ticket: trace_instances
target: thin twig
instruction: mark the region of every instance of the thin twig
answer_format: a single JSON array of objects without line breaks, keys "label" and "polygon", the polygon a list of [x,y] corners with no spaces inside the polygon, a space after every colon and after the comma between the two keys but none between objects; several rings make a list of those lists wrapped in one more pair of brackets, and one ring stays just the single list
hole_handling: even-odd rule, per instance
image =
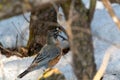
[{"label": "thin twig", "polygon": [[12,23],[20,36],[21,36],[22,39],[24,39],[21,34],[21,33],[18,29],[17,27],[14,23],[13,21]]},{"label": "thin twig", "polygon": [[55,2],[54,2],[51,0],[51,4],[52,4],[56,11],[57,14],[59,11],[59,6],[56,5]]},{"label": "thin twig", "polygon": [[75,0],[72,0],[71,3],[69,12],[68,21],[67,19],[66,24],[67,30],[66,30],[68,35],[70,39],[69,38],[71,45],[72,43],[73,36],[72,33],[71,25],[73,21],[73,13]]},{"label": "thin twig", "polygon": [[22,57],[22,55],[21,54],[17,52],[13,52],[7,49],[6,49],[0,45],[0,49],[4,50],[6,52],[11,54],[12,55],[16,55],[20,57]]},{"label": "thin twig", "polygon": [[7,49],[6,49],[0,45],[0,48],[6,52],[11,53],[13,53]]},{"label": "thin twig", "polygon": [[110,57],[110,56],[114,50],[112,48],[114,47],[110,47],[110,49],[109,47],[105,54],[101,65],[99,69],[93,79],[94,80],[100,80],[104,73],[107,67]]},{"label": "thin twig", "polygon": [[109,1],[110,0],[102,0],[103,3],[105,7],[109,13],[115,23],[118,27],[120,30],[120,19],[116,16],[114,11],[113,10]]},{"label": "thin twig", "polygon": [[89,13],[89,17],[88,15],[89,19],[88,18],[89,22],[91,22],[95,11],[96,3],[97,0],[90,0],[90,6]]},{"label": "thin twig", "polygon": [[25,20],[29,23],[31,22],[26,18],[26,17],[23,12],[23,16]]},{"label": "thin twig", "polygon": [[17,49],[18,39],[18,33],[16,36],[16,42],[15,46]]}]

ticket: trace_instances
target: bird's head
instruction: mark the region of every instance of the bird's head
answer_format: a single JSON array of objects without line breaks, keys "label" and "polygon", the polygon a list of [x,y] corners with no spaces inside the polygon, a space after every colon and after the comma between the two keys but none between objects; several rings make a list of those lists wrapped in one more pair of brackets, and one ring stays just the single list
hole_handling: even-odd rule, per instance
[{"label": "bird's head", "polygon": [[61,31],[60,29],[55,29],[53,30],[49,30],[47,34],[47,44],[54,44],[52,45],[56,44],[54,45],[59,44],[58,36],[64,39],[65,41],[65,38],[59,34]]},{"label": "bird's head", "polygon": [[58,44],[58,42],[59,42],[57,38],[57,33],[58,35],[57,31],[53,30],[49,30],[47,34],[47,44],[54,45]]}]

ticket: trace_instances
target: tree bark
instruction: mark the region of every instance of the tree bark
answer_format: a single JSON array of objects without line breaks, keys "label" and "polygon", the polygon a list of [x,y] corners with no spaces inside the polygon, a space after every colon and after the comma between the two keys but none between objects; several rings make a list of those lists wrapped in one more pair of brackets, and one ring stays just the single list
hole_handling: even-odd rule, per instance
[{"label": "tree bark", "polygon": [[28,49],[28,55],[32,55],[39,52],[43,46],[44,45],[46,44],[46,38],[48,30],[51,30],[56,28],[58,26],[54,25],[53,26],[53,22],[55,24],[57,24],[57,14],[54,8],[51,6],[52,7],[48,7],[44,9],[37,9],[33,11],[32,11],[31,15],[30,26],[29,28],[30,32],[29,40],[27,45]]},{"label": "tree bark", "polygon": [[[75,0],[74,2],[73,0],[74,9],[73,7],[73,12],[74,12],[72,16],[78,15],[78,17],[77,18],[73,20],[71,27],[72,31],[72,36],[73,34],[71,44],[73,55],[73,65],[75,73],[78,79],[79,80],[92,80],[93,77],[96,71],[96,66],[94,62],[94,56],[93,52],[92,37],[90,27],[90,25],[88,17],[88,10],[85,8],[80,0]],[[66,6],[70,6],[69,2],[68,5],[66,4],[62,5],[64,6],[63,8],[65,11],[67,7]],[[68,15],[67,13],[66,17]],[[71,16],[70,19],[72,18]]]}]

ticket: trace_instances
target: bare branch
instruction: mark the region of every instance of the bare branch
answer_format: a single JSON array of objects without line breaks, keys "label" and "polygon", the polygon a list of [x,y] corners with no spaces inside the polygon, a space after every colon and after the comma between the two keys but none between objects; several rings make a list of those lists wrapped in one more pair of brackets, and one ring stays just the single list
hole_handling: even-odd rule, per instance
[{"label": "bare branch", "polygon": [[20,57],[22,57],[22,55],[21,54],[17,52],[13,52],[7,49],[6,49],[0,45],[0,50],[2,50],[10,54],[11,55],[16,55]]},{"label": "bare branch", "polygon": [[120,19],[116,16],[114,11],[113,10],[109,1],[110,0],[102,0],[102,1],[104,5],[108,11],[113,20],[120,30]]},{"label": "bare branch", "polygon": [[89,13],[89,17],[88,15],[89,19],[88,19],[90,23],[93,17],[94,13],[94,12],[96,5],[96,0],[90,0],[90,6]]},{"label": "bare branch", "polygon": [[23,16],[25,20],[29,23],[31,22],[26,18],[26,17],[23,12]]},{"label": "bare branch", "polygon": [[[3,7],[1,11],[0,9],[1,14],[0,12],[0,20],[3,19],[11,17],[17,15],[22,14],[24,12],[29,12],[33,10],[42,9],[48,7],[52,5],[51,2],[51,0],[32,0],[35,2],[27,1],[29,2],[25,2],[26,0],[25,1],[17,0],[16,2],[15,0],[13,4],[13,1],[9,2],[11,1],[6,1],[6,4],[3,4],[2,7]],[[58,4],[59,3],[63,3],[67,1],[68,0],[52,0],[52,2]],[[5,5],[8,3],[10,3],[8,4],[13,6],[10,7]],[[10,10],[6,10],[6,8],[8,9]]]},{"label": "bare branch", "polygon": [[25,36],[22,36],[21,30],[17,28],[17,27],[14,23],[13,21],[12,23],[17,31],[21,38],[22,39],[28,41],[23,37]]},{"label": "bare branch", "polygon": [[94,77],[94,79],[92,80],[100,80],[104,73],[107,67],[110,57],[110,56],[114,50],[113,48],[116,46],[112,47],[108,48],[108,49],[105,54],[101,65],[99,69]]}]

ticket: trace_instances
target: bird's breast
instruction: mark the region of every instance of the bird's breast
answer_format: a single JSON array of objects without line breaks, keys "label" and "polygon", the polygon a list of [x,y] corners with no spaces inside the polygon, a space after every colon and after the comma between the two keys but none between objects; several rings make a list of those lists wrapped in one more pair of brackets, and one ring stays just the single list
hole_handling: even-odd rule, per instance
[{"label": "bird's breast", "polygon": [[52,67],[57,64],[61,57],[61,55],[58,56],[53,59],[49,61],[48,66],[51,67]]}]

